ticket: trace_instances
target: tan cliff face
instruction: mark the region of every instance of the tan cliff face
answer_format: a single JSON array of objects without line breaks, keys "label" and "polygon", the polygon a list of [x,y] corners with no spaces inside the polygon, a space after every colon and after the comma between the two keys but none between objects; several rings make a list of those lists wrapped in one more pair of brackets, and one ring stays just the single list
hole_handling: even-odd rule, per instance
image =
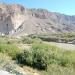
[{"label": "tan cliff face", "polygon": [[12,23],[10,15],[4,14],[0,14],[0,33],[1,35],[4,34],[8,35],[10,32],[11,34],[11,32],[13,29]]},{"label": "tan cliff face", "polygon": [[11,34],[15,33],[18,28],[24,21],[28,19],[27,15],[25,14],[26,12],[25,8],[19,5],[13,4],[12,5],[0,4],[0,34],[7,34],[5,35],[10,34]]},{"label": "tan cliff face", "polygon": [[60,33],[71,32],[75,32],[75,16],[70,16],[57,13],[46,11],[48,10],[42,9],[31,9],[25,8],[22,6],[18,4],[0,4],[0,34],[3,35],[14,35],[12,34],[17,35],[23,34],[21,35],[28,34],[33,34],[48,33]]}]

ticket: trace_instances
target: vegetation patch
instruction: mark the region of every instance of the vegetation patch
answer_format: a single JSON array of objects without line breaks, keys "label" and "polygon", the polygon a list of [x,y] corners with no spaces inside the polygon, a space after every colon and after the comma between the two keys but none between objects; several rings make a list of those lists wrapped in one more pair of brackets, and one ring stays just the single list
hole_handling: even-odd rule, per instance
[{"label": "vegetation patch", "polygon": [[23,44],[30,44],[37,43],[41,43],[43,41],[41,39],[34,37],[36,38],[32,37],[28,37],[24,36],[24,38],[23,36],[21,40]]},{"label": "vegetation patch", "polygon": [[19,53],[19,49],[16,45],[10,44],[0,44],[0,51],[1,53],[5,53],[12,57],[12,59],[15,59],[17,54]]},{"label": "vegetation patch", "polygon": [[[36,37],[31,37],[27,36],[29,37],[22,37],[22,39],[11,38],[5,37],[0,37],[0,65],[2,65],[6,63],[7,64],[8,63],[7,67],[5,64],[5,67],[4,66],[0,66],[1,69],[3,67],[5,68],[6,66],[7,70],[11,70],[9,71],[13,70],[13,68],[11,69],[9,65],[11,57],[12,59],[16,59],[15,62],[17,61],[20,64],[14,63],[17,65],[21,64],[21,65],[25,66],[26,65],[36,69],[40,69],[38,70],[40,74],[41,75],[75,75],[75,51],[71,50],[73,51],[69,50],[71,51],[66,50],[62,50],[62,49],[57,47],[57,46],[46,44],[48,43],[45,43],[41,40],[35,36]],[[29,49],[25,49],[21,51],[20,50],[17,46],[18,43],[19,45],[19,43],[24,45],[27,44],[29,45],[29,43],[31,47]],[[69,37],[71,37],[70,35]],[[11,61],[12,63],[12,60]]]},{"label": "vegetation patch", "polygon": [[39,38],[44,41],[51,42],[49,41],[54,42],[58,42],[67,43],[71,41],[75,40],[75,33],[61,33],[57,34],[44,34],[34,35],[30,35],[30,37],[34,38],[38,37],[36,38]]},{"label": "vegetation patch", "polygon": [[75,60],[74,62],[75,58],[74,55],[75,57],[75,51],[71,52],[72,51],[64,51],[59,48],[55,46],[50,45],[43,43],[39,43],[37,44],[33,44],[31,49],[30,50],[26,50],[18,55],[17,56],[18,63],[25,65],[27,65],[38,68],[38,69],[42,69],[46,70],[49,65],[52,64],[57,64],[64,67],[67,67],[75,65]]}]

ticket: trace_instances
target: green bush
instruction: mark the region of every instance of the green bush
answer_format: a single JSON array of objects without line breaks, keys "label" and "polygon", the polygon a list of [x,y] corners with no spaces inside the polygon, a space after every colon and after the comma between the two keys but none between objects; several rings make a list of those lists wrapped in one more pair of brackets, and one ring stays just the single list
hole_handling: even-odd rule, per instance
[{"label": "green bush", "polygon": [[31,67],[32,63],[32,55],[31,51],[24,50],[24,52],[22,52],[19,54],[18,54],[16,59],[18,60],[18,63],[26,65],[30,65]]},{"label": "green bush", "polygon": [[31,49],[27,51],[27,50],[21,53],[17,56],[17,59],[20,64],[29,65],[35,67],[39,69],[47,69],[47,65],[48,66],[51,64],[57,64],[61,66],[65,67],[73,65],[75,65],[75,52],[73,51],[74,52],[68,51],[64,51],[59,48],[55,46],[50,45],[43,43],[35,43],[37,44],[32,44],[32,48]]},{"label": "green bush", "polygon": [[[31,66],[38,68],[38,69],[47,69],[47,67],[50,62],[53,62],[51,61],[52,58],[54,60],[54,56],[56,57],[55,55],[56,55],[57,52],[57,49],[55,49],[56,47],[55,46],[51,46],[47,44],[44,44],[44,43],[37,43],[37,44],[33,44],[31,49],[30,49],[30,51],[25,51],[17,56],[17,59],[19,63],[21,63],[21,64],[31,65]],[[50,49],[52,49],[50,50]],[[54,49],[55,49],[55,50]]]},{"label": "green bush", "polygon": [[[38,69],[46,69],[48,64],[48,59],[49,59],[49,56],[48,55],[49,55],[49,52],[48,52],[48,47],[45,45],[44,44],[33,44],[31,50],[29,51],[26,50],[24,52],[17,55],[17,59],[19,63],[21,63],[21,64],[26,64],[26,65],[29,65],[38,68]],[[42,46],[41,46],[42,45]],[[44,45],[44,46],[43,45]],[[42,46],[43,46],[43,47]],[[43,48],[44,47],[44,48]]]},{"label": "green bush", "polygon": [[43,44],[36,44],[35,46],[35,43],[32,47],[33,60],[33,66],[38,68],[41,69],[46,69],[48,64],[49,64],[49,47],[47,45]]}]

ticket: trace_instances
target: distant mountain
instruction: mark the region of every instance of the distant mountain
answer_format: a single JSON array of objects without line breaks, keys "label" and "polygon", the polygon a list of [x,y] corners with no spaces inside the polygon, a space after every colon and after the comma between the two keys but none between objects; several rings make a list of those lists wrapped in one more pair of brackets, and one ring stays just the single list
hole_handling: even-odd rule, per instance
[{"label": "distant mountain", "polygon": [[35,34],[48,33],[64,33],[71,32],[75,32],[75,16],[71,16],[57,13],[53,12],[50,12],[44,9],[31,9],[25,8],[22,6],[18,4],[0,4],[0,35],[14,35],[12,34],[17,35],[31,34]]}]

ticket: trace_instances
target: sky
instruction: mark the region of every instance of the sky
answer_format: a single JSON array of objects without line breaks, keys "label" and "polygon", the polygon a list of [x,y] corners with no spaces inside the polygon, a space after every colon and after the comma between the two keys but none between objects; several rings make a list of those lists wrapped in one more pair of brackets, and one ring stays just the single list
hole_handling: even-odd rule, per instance
[{"label": "sky", "polygon": [[57,12],[68,15],[75,15],[75,0],[0,0],[0,2],[9,3],[7,4],[13,3],[20,4],[28,8],[41,8],[46,9],[52,12]]}]

